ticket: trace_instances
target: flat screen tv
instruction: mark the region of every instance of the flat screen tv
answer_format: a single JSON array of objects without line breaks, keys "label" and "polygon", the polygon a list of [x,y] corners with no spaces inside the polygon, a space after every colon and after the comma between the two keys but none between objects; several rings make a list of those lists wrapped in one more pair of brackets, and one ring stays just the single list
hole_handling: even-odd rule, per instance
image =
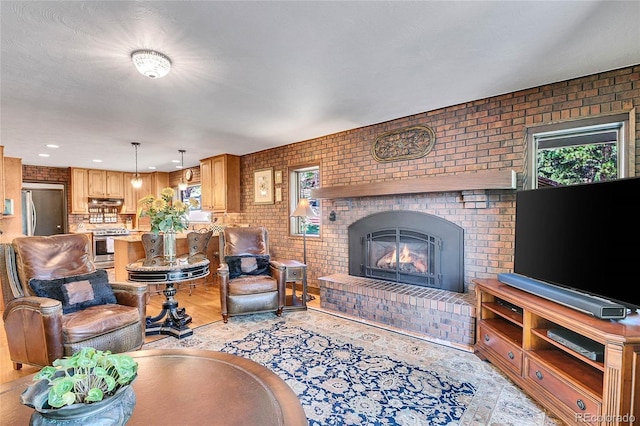
[{"label": "flat screen tv", "polygon": [[637,206],[640,199],[640,178],[628,178],[610,181],[519,191],[516,195],[516,207],[514,273],[553,285],[600,297],[625,306],[633,312],[640,308],[640,210]]}]

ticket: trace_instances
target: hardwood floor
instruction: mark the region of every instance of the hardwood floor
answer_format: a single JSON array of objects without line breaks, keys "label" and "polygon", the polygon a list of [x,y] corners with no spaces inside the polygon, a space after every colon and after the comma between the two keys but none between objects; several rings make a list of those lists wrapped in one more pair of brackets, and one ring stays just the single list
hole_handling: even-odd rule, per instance
[{"label": "hardwood floor", "polygon": [[[204,285],[197,282],[190,295],[190,290],[188,284],[181,284],[175,297],[180,307],[184,307],[187,313],[192,317],[191,328],[222,320],[220,308],[219,289],[217,283]],[[40,371],[38,367],[23,365],[22,370],[14,370],[9,355],[4,326],[0,323],[0,384]],[[147,315],[156,315],[160,313],[165,296],[161,293],[151,295],[147,310]],[[308,302],[308,306],[319,306],[319,296],[314,293],[315,299]],[[167,336],[162,335],[146,336],[146,342],[153,341]],[[288,294],[291,290],[289,284]]]}]

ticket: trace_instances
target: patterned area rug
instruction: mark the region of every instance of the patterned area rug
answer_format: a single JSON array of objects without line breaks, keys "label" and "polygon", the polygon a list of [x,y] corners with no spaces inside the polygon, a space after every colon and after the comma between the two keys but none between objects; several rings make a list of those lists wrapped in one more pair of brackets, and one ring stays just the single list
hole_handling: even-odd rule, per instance
[{"label": "patterned area rug", "polygon": [[427,342],[423,340],[342,318],[320,311],[311,309],[307,311],[289,311],[279,318],[271,314],[258,314],[231,318],[227,324],[219,322],[196,328],[192,336],[181,339],[168,337],[145,345],[143,349],[194,348],[226,352],[251,359],[269,368],[281,377],[299,397],[311,425],[560,425],[488,363],[482,361],[471,353]]}]

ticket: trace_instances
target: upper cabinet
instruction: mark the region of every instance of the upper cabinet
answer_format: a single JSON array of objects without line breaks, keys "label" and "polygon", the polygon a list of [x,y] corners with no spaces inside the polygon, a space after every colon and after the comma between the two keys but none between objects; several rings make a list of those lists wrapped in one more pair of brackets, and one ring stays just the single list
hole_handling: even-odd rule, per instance
[{"label": "upper cabinet", "polygon": [[71,201],[71,214],[81,214],[88,213],[88,169],[76,168],[71,168],[71,181],[70,185]]},{"label": "upper cabinet", "polygon": [[123,172],[88,169],[88,196],[91,197],[124,198],[124,185],[123,187],[124,176]]},{"label": "upper cabinet", "polygon": [[240,157],[226,154],[216,156],[200,160],[201,188],[201,202],[203,210],[217,212],[240,213]]},{"label": "upper cabinet", "polygon": [[121,210],[121,214],[136,214],[137,210],[137,201],[141,198],[139,195],[143,187],[138,189],[134,188],[131,184],[131,180],[135,175],[135,173],[123,173],[124,197],[123,204]]}]

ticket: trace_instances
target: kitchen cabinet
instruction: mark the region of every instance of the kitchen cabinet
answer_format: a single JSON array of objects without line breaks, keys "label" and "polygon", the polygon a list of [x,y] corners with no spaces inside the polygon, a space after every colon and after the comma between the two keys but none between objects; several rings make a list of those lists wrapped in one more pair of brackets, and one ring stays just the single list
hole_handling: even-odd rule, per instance
[{"label": "kitchen cabinet", "polygon": [[88,213],[88,169],[76,168],[71,168],[71,181],[70,185],[71,199],[71,214],[83,214]]},{"label": "kitchen cabinet", "polygon": [[150,194],[156,196],[154,197],[159,197],[162,189],[169,187],[169,174],[165,172],[154,172],[148,174],[148,183],[143,177],[143,188],[146,188],[146,192],[142,195],[143,197]]},{"label": "kitchen cabinet", "polygon": [[[637,314],[628,315],[626,319],[616,321],[602,320],[504,284],[494,279],[476,279],[477,312],[475,349],[478,355],[492,363],[533,398],[568,424],[619,425],[631,425],[638,414],[640,391],[640,319]],[[562,340],[552,339],[560,333],[573,336],[562,344]],[[583,350],[587,347],[598,349]]]},{"label": "kitchen cabinet", "polygon": [[137,202],[141,197],[140,192],[144,187],[138,188],[134,188],[131,184],[131,180],[135,175],[135,173],[123,173],[123,191],[124,199],[123,204],[121,210],[121,214],[136,214],[137,210]]},{"label": "kitchen cabinet", "polygon": [[102,170],[88,169],[88,197],[109,198],[124,198],[124,185],[123,187],[124,176],[123,172],[110,171]]},{"label": "kitchen cabinet", "polygon": [[227,154],[216,156],[200,160],[201,186],[201,201],[203,210],[217,212],[240,213],[240,157]]}]

